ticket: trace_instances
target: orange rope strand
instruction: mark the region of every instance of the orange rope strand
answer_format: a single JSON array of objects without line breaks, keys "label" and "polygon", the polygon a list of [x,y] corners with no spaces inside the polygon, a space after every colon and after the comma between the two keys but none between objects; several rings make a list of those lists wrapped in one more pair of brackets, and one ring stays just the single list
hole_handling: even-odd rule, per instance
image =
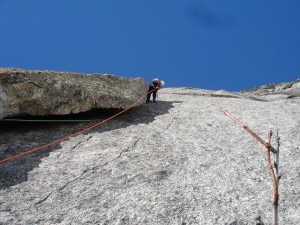
[{"label": "orange rope strand", "polygon": [[97,123],[84,129],[72,134],[62,138],[56,140],[47,144],[31,149],[19,154],[0,160],[0,164],[8,162],[12,160],[17,159],[32,153],[45,149],[54,145],[60,143],[69,139],[69,138],[77,136],[93,129],[105,123],[122,114],[126,112],[130,109],[134,107],[146,97],[144,96],[146,96],[156,90],[155,88],[154,90],[150,91],[137,100],[135,102],[125,109],[117,113],[112,116]]}]

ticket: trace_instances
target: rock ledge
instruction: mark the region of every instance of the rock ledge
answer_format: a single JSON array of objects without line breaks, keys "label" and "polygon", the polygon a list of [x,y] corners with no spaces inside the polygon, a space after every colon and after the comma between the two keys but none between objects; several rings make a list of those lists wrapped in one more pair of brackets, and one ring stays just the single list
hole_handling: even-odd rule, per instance
[{"label": "rock ledge", "polygon": [[44,70],[27,70],[16,68],[0,68],[0,119],[7,117],[13,117],[23,115],[38,116],[72,114],[86,111],[97,108],[106,109],[124,109],[147,93],[147,83],[141,78],[125,78],[112,75],[92,74],[85,74],[65,72],[60,72]]}]

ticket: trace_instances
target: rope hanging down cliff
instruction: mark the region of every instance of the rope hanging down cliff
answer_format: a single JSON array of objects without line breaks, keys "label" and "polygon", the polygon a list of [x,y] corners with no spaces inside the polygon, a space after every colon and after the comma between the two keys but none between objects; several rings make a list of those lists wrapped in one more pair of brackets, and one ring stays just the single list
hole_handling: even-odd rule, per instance
[{"label": "rope hanging down cliff", "polygon": [[56,140],[47,144],[34,148],[31,149],[19,154],[0,160],[0,164],[8,162],[22,157],[32,153],[37,152],[41,150],[45,149],[54,145],[62,142],[67,140],[72,137],[74,137],[89,131],[105,123],[122,114],[126,112],[130,109],[138,105],[138,103],[142,101],[146,96],[156,90],[156,89],[153,90],[148,92],[144,95],[138,99],[133,103],[125,109],[119,112],[108,118],[98,122],[95,124],[79,131],[75,133],[71,134],[67,136]]}]

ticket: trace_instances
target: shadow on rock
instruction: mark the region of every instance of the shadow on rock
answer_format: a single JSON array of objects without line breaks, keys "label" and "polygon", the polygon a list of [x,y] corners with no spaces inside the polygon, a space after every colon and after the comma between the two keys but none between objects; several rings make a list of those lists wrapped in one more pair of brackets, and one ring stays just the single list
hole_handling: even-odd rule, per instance
[{"label": "shadow on rock", "polygon": [[[38,120],[39,122],[0,121],[0,159],[5,159],[9,157],[14,156],[32,149],[49,143],[77,132],[93,125],[101,121],[114,115],[120,111],[116,110],[93,110],[88,112],[74,115],[63,116],[41,117],[24,118],[22,119]],[[156,116],[166,114],[172,108],[174,103],[181,103],[172,101],[161,101],[161,102],[145,104],[136,107],[85,133],[82,135],[90,135],[95,132],[99,133],[117,129],[124,128],[130,125],[145,123],[146,124],[152,123]],[[2,189],[27,181],[27,176],[29,172],[38,167],[43,157],[48,157],[50,152],[57,150],[61,148],[60,143],[47,148],[7,162],[0,165],[0,189]],[[74,122],[74,120],[80,120],[80,122]],[[82,122],[83,119],[87,121]],[[65,122],[59,122],[63,120]],[[54,120],[57,122],[52,122]]]}]

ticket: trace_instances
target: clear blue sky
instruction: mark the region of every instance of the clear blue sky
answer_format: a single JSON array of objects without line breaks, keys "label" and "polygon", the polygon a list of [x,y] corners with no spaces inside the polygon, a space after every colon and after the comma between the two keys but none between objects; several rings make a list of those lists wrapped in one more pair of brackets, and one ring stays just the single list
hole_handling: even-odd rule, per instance
[{"label": "clear blue sky", "polygon": [[270,83],[276,83],[295,80],[300,77],[300,0],[0,0],[0,25],[1,29],[0,42],[0,67],[19,67],[27,69],[42,69],[88,73],[106,73],[129,77],[143,77],[147,82],[157,76],[166,82],[166,87],[191,87],[216,90],[221,89],[232,91],[238,91]]}]

